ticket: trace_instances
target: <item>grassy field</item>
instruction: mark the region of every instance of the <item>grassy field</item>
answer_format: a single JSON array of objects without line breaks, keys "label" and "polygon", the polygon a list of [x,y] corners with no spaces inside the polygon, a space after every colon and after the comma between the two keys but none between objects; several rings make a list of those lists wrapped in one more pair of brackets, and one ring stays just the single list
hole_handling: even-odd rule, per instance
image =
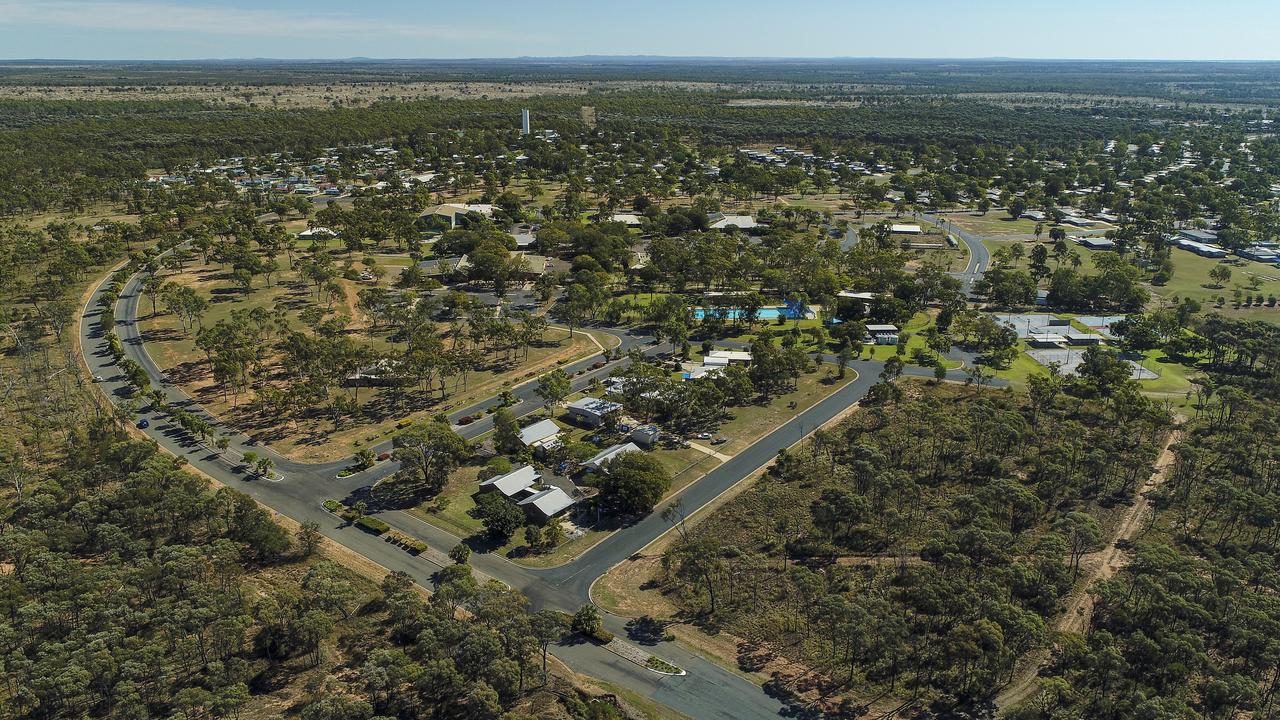
[{"label": "grassy field", "polygon": [[[469,374],[465,385],[455,385],[443,399],[432,393],[394,389],[364,388],[350,392],[362,405],[362,412],[337,429],[323,413],[312,413],[281,424],[258,416],[250,406],[254,391],[227,397],[215,385],[203,353],[195,345],[194,333],[184,333],[173,314],[151,315],[151,302],[144,296],[140,308],[140,326],[153,358],[168,375],[214,414],[266,442],[281,453],[299,460],[317,462],[341,458],[363,444],[379,442],[390,436],[399,420],[455,410],[496,394],[502,389],[528,381],[554,367],[597,352],[599,340],[616,343],[611,335],[597,339],[580,331],[570,339],[566,330],[549,330],[544,345],[531,348],[527,359],[491,357],[488,364]],[[168,279],[194,287],[211,302],[202,322],[207,326],[229,317],[234,310],[258,308],[282,310],[289,326],[302,328],[297,314],[310,305],[315,295],[292,271],[281,271],[269,287],[261,282],[247,295],[231,287],[229,277],[215,266],[195,265]],[[355,307],[356,293],[365,283],[339,280],[346,294],[344,313],[352,317],[348,332],[359,341],[381,351],[395,347],[383,333],[371,333]],[[285,380],[285,374],[274,360],[269,361],[264,382],[278,384]]]},{"label": "grassy field", "polygon": [[[1013,219],[1003,210],[994,210],[984,215],[978,214],[956,214],[948,215],[946,219],[965,230],[975,235],[984,236],[994,235],[1033,234],[1038,221],[1027,219]],[[1045,223],[1045,236],[1047,236],[1049,224]]]},{"label": "grassy field", "polygon": [[[1280,307],[1266,307],[1234,308],[1234,295],[1237,290],[1244,294],[1275,296],[1280,298],[1280,268],[1237,258],[1222,260],[1202,257],[1176,248],[1173,252],[1174,271],[1172,279],[1165,285],[1151,287],[1152,293],[1166,299],[1190,297],[1202,303],[1206,310],[1214,308],[1216,299],[1221,295],[1226,303],[1217,311],[1232,317],[1280,322]],[[1220,265],[1225,265],[1232,273],[1231,278],[1221,287],[1214,287],[1208,272]]]}]

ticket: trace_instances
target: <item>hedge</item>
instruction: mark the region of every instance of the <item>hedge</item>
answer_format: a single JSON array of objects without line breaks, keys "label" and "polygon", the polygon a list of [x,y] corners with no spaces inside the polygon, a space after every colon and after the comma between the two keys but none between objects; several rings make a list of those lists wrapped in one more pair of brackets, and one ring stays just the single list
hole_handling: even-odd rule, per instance
[{"label": "hedge", "polygon": [[376,518],[365,516],[358,519],[355,524],[365,531],[378,535],[382,535],[390,530],[390,526],[386,523]]}]

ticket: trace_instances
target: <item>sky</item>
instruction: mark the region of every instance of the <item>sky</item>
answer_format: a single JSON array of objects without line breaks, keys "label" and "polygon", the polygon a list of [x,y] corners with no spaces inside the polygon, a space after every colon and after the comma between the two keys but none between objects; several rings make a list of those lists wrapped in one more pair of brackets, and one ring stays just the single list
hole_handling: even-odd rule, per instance
[{"label": "sky", "polygon": [[500,58],[525,56],[640,55],[748,57],[1035,58],[1214,60],[1280,60],[1280,0],[1269,0],[911,0],[902,3],[879,0],[229,0],[0,0],[0,58],[115,60],[242,58]]}]

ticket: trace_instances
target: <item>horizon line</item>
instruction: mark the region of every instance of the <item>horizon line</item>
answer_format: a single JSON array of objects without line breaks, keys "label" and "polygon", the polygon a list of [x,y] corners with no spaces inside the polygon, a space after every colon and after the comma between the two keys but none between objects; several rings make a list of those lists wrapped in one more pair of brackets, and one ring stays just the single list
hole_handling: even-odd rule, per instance
[{"label": "horizon line", "polygon": [[1055,62],[1110,63],[1118,62],[1153,63],[1280,64],[1280,59],[1168,58],[1113,57],[1099,58],[998,56],[918,56],[761,56],[626,54],[622,55],[580,54],[568,56],[537,56],[395,57],[350,56],[346,57],[210,57],[137,59],[133,58],[0,58],[0,65],[23,63],[63,64],[81,63],[112,64],[238,63],[389,63],[400,62],[421,63],[597,61],[624,63],[630,61],[676,61],[795,62],[908,61],[913,62]]}]

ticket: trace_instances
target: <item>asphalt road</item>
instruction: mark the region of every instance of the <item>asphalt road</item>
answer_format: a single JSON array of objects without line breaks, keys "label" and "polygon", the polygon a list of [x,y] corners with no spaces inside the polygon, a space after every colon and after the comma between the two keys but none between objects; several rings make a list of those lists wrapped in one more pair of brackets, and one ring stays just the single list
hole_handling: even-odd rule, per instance
[{"label": "asphalt road", "polygon": [[[141,277],[134,277],[125,287],[116,306],[114,330],[123,342],[126,355],[141,365],[172,404],[203,415],[232,440],[226,456],[197,443],[174,424],[153,412],[141,413],[152,422],[144,432],[166,450],[187,460],[194,468],[257,499],[277,513],[300,522],[316,521],[325,536],[388,569],[402,570],[426,587],[445,561],[433,552],[415,558],[374,536],[349,526],[321,508],[323,499],[356,496],[396,469],[393,460],[343,479],[335,476],[350,460],[311,465],[293,461],[246,436],[221,425],[179,389],[168,382],[145,349],[137,327]],[[685,677],[669,677],[650,672],[588,642],[561,644],[554,653],[579,672],[631,688],[693,718],[767,719],[788,712],[784,705],[750,681],[674,643],[659,643],[651,651],[689,671]],[[617,563],[635,553],[670,529],[659,510],[623,529],[566,565],[542,570],[521,567],[496,554],[472,554],[471,563],[479,574],[495,578],[528,595],[534,607],[550,607],[572,612],[589,601],[590,584]],[[863,397],[883,366],[878,362],[854,362],[858,378],[707,474],[677,496],[690,515]],[[132,393],[108,351],[96,310],[83,313],[80,325],[82,349],[91,374],[103,377],[102,391],[120,401]],[[403,512],[389,511],[380,516],[399,531],[424,540],[435,551],[446,551],[460,540]],[[273,459],[279,478],[265,479],[251,476],[237,459],[247,450]],[[627,361],[620,360],[591,371],[599,355],[566,366],[566,372],[588,371],[574,380],[575,389],[585,386],[591,378],[608,374]],[[522,416],[540,408],[533,382],[514,389],[519,401],[513,410]],[[649,336],[616,332],[625,350],[634,346],[656,351]],[[457,429],[465,436],[475,438],[492,424],[486,419]],[[452,419],[479,412],[498,401],[494,398],[454,412]],[[606,615],[606,624],[613,632],[624,633],[624,620]],[[106,281],[93,292],[86,308],[96,308]]]}]

